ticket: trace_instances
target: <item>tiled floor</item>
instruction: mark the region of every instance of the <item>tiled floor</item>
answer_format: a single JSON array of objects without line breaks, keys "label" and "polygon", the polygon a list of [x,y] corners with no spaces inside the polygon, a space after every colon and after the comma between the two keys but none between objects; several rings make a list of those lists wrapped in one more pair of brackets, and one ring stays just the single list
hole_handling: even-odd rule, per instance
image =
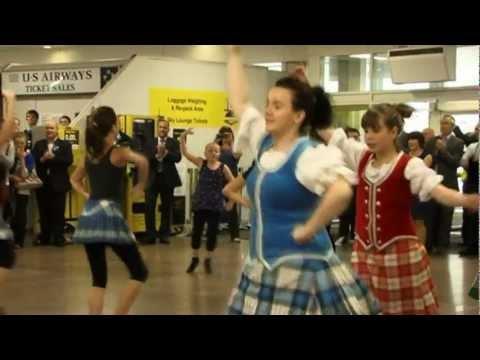
[{"label": "tiled floor", "polygon": [[[185,274],[190,258],[189,240],[182,238],[172,238],[172,245],[156,245],[142,246],[141,250],[150,269],[150,278],[132,310],[132,314],[222,314],[225,310],[230,293],[238,278],[242,261],[241,244],[231,243],[222,237],[214,262],[214,274],[206,275],[201,266],[194,275]],[[0,304],[4,306],[9,314],[83,314],[87,313],[86,294],[90,284],[90,274],[83,247],[72,245],[64,248],[46,247],[29,247],[18,251],[18,263],[5,287],[0,290]],[[432,268],[438,291],[442,314],[479,314],[478,303],[468,297],[467,293],[478,270],[478,259],[464,259],[455,254],[432,257]],[[115,303],[115,296],[119,293],[127,278],[127,271],[115,256],[109,252],[109,286],[105,310],[107,314],[112,313]],[[348,261],[351,247],[347,245],[337,250],[341,258]]]}]

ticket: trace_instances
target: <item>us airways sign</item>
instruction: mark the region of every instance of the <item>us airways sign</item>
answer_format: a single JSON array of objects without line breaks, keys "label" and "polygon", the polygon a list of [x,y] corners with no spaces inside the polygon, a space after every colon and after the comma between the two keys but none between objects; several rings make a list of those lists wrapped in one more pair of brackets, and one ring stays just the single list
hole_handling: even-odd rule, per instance
[{"label": "us airways sign", "polygon": [[18,95],[48,95],[71,94],[94,93],[98,92],[103,84],[101,80],[101,68],[85,68],[83,69],[66,69],[37,71],[15,72],[6,72],[2,74],[2,88],[12,90]]}]

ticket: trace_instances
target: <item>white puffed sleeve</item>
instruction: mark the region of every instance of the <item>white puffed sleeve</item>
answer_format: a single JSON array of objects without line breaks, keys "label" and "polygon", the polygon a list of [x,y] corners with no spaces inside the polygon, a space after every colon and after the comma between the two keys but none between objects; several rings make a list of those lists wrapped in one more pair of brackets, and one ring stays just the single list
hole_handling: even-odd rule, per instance
[{"label": "white puffed sleeve", "polygon": [[410,188],[413,194],[418,195],[421,201],[426,201],[430,200],[433,189],[442,182],[443,176],[439,175],[433,170],[426,166],[422,159],[418,158],[412,158],[408,163],[405,169],[404,174],[405,178],[410,181]]},{"label": "white puffed sleeve", "polygon": [[344,130],[338,127],[333,133],[328,145],[336,147],[341,150],[345,159],[346,165],[353,171],[357,172],[360,161],[364,153],[368,148],[366,144],[355,140],[347,138]]},{"label": "white puffed sleeve", "polygon": [[308,189],[318,195],[322,195],[329,186],[336,181],[339,176],[343,177],[352,185],[357,183],[356,174],[346,166],[342,153],[338,148],[321,144],[307,149],[299,157],[296,168],[296,177],[299,182]]},{"label": "white puffed sleeve", "polygon": [[265,127],[265,119],[257,109],[253,105],[249,104],[241,115],[239,129],[233,148],[233,151],[237,153],[243,153],[248,149],[255,155],[257,154],[260,140],[263,138],[266,132]]}]

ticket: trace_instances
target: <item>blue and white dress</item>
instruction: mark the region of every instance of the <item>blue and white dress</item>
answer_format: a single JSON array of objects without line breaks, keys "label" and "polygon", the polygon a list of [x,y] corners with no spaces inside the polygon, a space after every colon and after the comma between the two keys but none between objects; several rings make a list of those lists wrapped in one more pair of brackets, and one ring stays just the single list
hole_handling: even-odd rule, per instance
[{"label": "blue and white dress", "polygon": [[132,244],[136,243],[135,237],[126,222],[123,215],[121,207],[124,186],[123,185],[123,179],[125,171],[125,167],[118,167],[113,165],[110,160],[110,155],[114,147],[112,147],[102,158],[95,161],[86,159],[85,165],[91,189],[90,198],[86,203],[83,212],[79,218],[78,225],[73,237],[73,242],[83,244],[99,243],[114,244]]},{"label": "blue and white dress", "polygon": [[355,174],[344,166],[342,155],[338,149],[318,144],[306,137],[300,137],[288,154],[272,150],[272,137],[266,133],[264,119],[255,108],[249,106],[242,116],[235,152],[249,147],[256,156],[256,164],[247,179],[247,190],[253,205],[251,212],[252,229],[249,253],[237,288],[233,291],[228,310],[229,314],[291,314],[295,315],[312,314],[379,314],[379,305],[364,283],[337,257],[332,248],[328,234],[324,228],[306,245],[298,245],[291,235],[295,226],[306,222],[315,210],[326,188],[341,175],[355,183]]}]

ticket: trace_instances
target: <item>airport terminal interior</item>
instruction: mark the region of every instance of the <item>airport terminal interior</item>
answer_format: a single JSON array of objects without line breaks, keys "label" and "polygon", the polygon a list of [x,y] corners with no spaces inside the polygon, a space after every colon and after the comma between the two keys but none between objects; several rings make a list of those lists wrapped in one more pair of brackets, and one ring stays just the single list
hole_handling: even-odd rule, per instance
[{"label": "airport terminal interior", "polygon": [[479,45],[261,45],[42,45],[0,45],[2,112],[0,140],[0,315],[223,315],[227,314],[446,315],[479,315],[479,248],[478,187],[479,167]]}]

